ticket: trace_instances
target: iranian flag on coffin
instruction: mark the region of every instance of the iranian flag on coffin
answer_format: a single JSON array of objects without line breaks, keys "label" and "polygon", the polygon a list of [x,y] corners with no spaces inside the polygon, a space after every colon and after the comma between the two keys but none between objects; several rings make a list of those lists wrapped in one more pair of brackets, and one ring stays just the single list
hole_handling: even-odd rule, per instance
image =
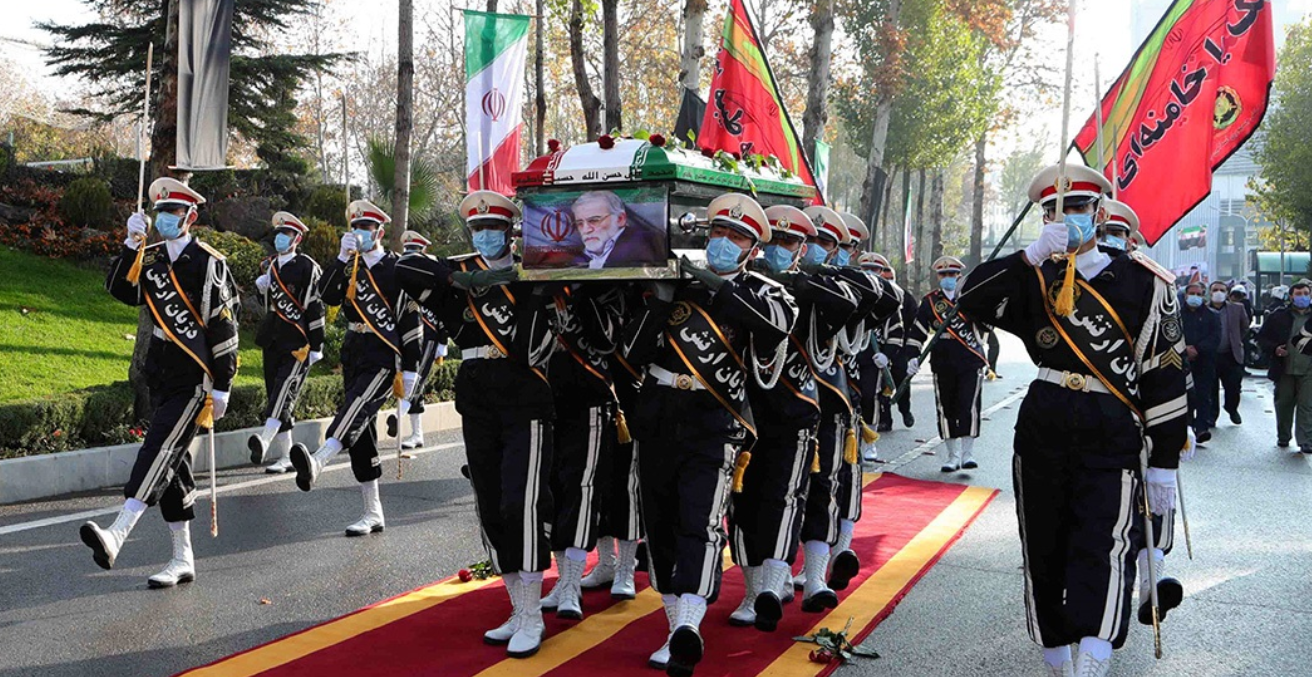
[{"label": "iranian flag on coffin", "polygon": [[[1265,114],[1275,66],[1271,3],[1264,0],[1176,0],[1102,100],[1104,167],[1096,167],[1116,184],[1119,200],[1130,205],[1141,219],[1141,233],[1151,246],[1209,194],[1213,172],[1253,134]],[[1091,115],[1074,141],[1088,165],[1096,165],[1098,136],[1096,115]]]},{"label": "iranian flag on coffin", "polygon": [[512,173],[518,169],[522,127],[522,101],[527,50],[527,39],[530,17],[464,10],[465,27],[467,175],[469,190],[487,189],[507,195],[513,194]]}]

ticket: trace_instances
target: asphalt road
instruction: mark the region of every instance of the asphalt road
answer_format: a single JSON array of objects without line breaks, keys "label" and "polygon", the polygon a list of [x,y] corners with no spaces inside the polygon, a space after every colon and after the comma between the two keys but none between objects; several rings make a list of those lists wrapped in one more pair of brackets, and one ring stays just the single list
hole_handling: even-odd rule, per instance
[{"label": "asphalt road", "polygon": [[[485,557],[478,538],[471,489],[459,472],[464,457],[457,434],[430,435],[424,453],[407,464],[403,481],[395,480],[395,464],[386,463],[382,491],[388,530],[368,538],[346,539],[341,530],[361,513],[360,494],[344,463],[335,467],[309,496],[298,491],[289,477],[269,480],[255,468],[220,473],[220,539],[208,536],[208,500],[200,501],[194,535],[199,580],[176,590],[148,591],[144,581],[169,559],[169,535],[155,510],[143,517],[112,571],[99,570],[77,538],[78,513],[115,508],[122,499],[112,491],[0,508],[0,677],[74,675],[168,675],[221,658],[439,579]],[[1168,566],[1185,583],[1187,598],[1164,625],[1165,658],[1153,661],[1149,629],[1135,625],[1113,671],[1125,675],[1298,675],[1312,673],[1306,666],[1307,639],[1312,632],[1312,533],[1302,517],[1312,503],[1312,460],[1275,449],[1269,384],[1255,377],[1245,383],[1242,427],[1222,422],[1215,438],[1183,471],[1196,559],[1187,559],[1182,529]],[[980,470],[943,476],[938,461],[916,450],[936,438],[932,395],[926,373],[914,383],[915,429],[896,428],[880,441],[882,468],[914,477],[996,487],[1003,491],[959,541],[866,642],[884,658],[863,661],[843,675],[1042,675],[1039,653],[1025,635],[1019,548],[1010,479],[1011,436],[1019,399],[1034,371],[1018,341],[1004,340],[1002,379],[985,384],[983,399],[988,414],[976,450]]]}]

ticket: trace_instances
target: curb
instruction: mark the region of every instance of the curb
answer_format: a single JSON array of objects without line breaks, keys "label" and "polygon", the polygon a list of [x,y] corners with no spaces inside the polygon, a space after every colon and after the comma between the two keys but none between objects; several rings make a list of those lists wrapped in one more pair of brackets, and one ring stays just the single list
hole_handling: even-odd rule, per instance
[{"label": "curb", "polygon": [[[0,505],[28,501],[79,492],[94,491],[127,484],[140,444],[133,443],[0,460]],[[251,467],[246,439],[260,428],[249,428],[215,434],[215,456],[217,468]],[[461,420],[452,401],[428,404],[422,417],[424,431],[431,432],[460,428]],[[332,417],[297,422],[292,438],[313,450],[321,443]],[[192,470],[198,477],[209,470],[206,436],[198,434],[191,444]],[[395,413],[395,408],[381,410],[376,420],[380,440],[387,439],[385,422],[388,415]],[[267,454],[272,460],[286,452],[274,446]],[[404,424],[402,432],[409,431]]]}]

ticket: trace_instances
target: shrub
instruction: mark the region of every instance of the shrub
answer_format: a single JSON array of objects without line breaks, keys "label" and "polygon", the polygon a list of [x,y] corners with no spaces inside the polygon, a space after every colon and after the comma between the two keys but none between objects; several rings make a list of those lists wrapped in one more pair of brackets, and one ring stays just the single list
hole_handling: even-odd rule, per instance
[{"label": "shrub", "polygon": [[345,192],[340,184],[322,184],[317,186],[311,191],[304,208],[303,218],[312,218],[321,220],[331,224],[344,223],[347,201]]},{"label": "shrub", "polygon": [[239,290],[252,293],[255,291],[254,282],[260,273],[260,265],[265,257],[264,249],[257,243],[234,233],[219,232],[199,227],[194,233],[201,239],[223,253]]},{"label": "shrub", "polygon": [[309,229],[299,248],[301,252],[311,257],[321,266],[325,266],[337,257],[340,247],[340,240],[344,230],[339,230],[326,221],[316,217],[306,217],[302,219]]},{"label": "shrub", "polygon": [[115,208],[112,195],[106,182],[97,178],[86,177],[77,179],[66,188],[58,203],[58,213],[65,223],[70,226],[108,230],[114,226],[113,219]]}]

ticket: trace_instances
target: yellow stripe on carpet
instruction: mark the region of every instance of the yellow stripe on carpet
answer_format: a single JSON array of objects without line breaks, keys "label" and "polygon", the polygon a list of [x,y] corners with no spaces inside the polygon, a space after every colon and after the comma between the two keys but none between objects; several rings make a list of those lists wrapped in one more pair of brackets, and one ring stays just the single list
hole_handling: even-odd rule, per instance
[{"label": "yellow stripe on carpet", "polygon": [[[968,487],[962,494],[885,564],[876,571],[856,590],[811,628],[810,635],[826,627],[837,632],[847,624],[849,618],[854,619],[851,627],[859,629],[868,625],[921,571],[968,523],[994,495],[995,489]],[[760,674],[774,676],[815,675],[823,666],[810,662],[809,653],[816,645],[798,641]]]},{"label": "yellow stripe on carpet", "polygon": [[455,580],[430,585],[372,607],[225,659],[218,663],[187,672],[183,677],[249,677],[286,664],[406,617],[426,610],[464,594],[498,582],[499,577],[462,583]]}]

